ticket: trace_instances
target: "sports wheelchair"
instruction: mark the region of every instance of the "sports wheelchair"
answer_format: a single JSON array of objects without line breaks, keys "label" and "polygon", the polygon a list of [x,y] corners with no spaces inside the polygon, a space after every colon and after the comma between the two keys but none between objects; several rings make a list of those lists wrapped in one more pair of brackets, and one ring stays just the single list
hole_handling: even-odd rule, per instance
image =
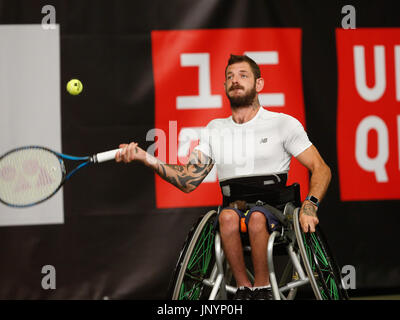
[{"label": "sports wheelchair", "polygon": [[[233,179],[220,183],[223,195],[223,205],[216,210],[212,210],[199,218],[190,231],[183,246],[170,283],[169,293],[172,300],[213,300],[217,299],[226,300],[231,298],[237,289],[229,264],[225,258],[218,229],[218,219],[220,211],[231,201],[237,199],[246,200],[250,207],[257,205],[267,205],[270,210],[281,223],[280,228],[270,234],[267,249],[268,264],[270,281],[274,300],[291,300],[295,298],[298,287],[311,285],[312,290],[317,300],[348,300],[348,295],[342,280],[340,272],[319,224],[314,233],[304,233],[301,229],[299,222],[299,212],[301,204],[300,195],[300,186],[296,183],[286,187],[286,175],[274,175],[240,179]],[[243,247],[249,279],[254,280],[249,254],[251,247],[243,242]],[[281,272],[276,272],[275,261],[281,256],[286,257],[285,266]]]}]

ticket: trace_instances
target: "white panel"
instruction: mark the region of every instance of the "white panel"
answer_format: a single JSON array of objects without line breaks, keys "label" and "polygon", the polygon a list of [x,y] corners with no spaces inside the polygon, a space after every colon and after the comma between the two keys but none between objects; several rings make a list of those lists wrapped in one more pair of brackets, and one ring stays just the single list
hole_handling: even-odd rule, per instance
[{"label": "white panel", "polygon": [[[53,30],[44,30],[41,25],[0,25],[0,156],[11,149],[26,145],[40,145],[48,147],[57,151],[61,151],[61,118],[60,95],[60,46],[59,25]],[[37,206],[22,209],[10,208],[0,203],[0,226],[11,225],[56,224],[64,222],[62,190],[51,199]]]}]

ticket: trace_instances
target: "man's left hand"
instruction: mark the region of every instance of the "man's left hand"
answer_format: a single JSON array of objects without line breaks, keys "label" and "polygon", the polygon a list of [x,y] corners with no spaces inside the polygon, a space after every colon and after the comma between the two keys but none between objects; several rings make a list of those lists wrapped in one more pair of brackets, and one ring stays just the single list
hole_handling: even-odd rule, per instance
[{"label": "man's left hand", "polygon": [[299,221],[301,227],[304,233],[305,232],[306,233],[310,231],[311,233],[315,232],[315,227],[318,225],[319,221],[317,215],[317,207],[313,204],[310,202],[306,200],[301,207]]}]

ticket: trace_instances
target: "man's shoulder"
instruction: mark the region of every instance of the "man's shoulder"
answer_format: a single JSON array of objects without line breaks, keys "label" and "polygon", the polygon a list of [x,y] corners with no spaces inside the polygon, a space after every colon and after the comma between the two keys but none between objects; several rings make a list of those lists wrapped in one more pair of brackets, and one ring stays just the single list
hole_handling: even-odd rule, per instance
[{"label": "man's shoulder", "polygon": [[272,125],[273,128],[278,128],[279,132],[283,134],[289,133],[295,130],[300,129],[304,129],[302,123],[295,117],[291,115],[284,113],[280,112],[276,112],[265,110],[261,115],[261,122],[263,126],[265,122],[265,126]]},{"label": "man's shoulder", "polygon": [[217,118],[213,119],[207,124],[207,128],[217,128],[224,127],[231,122],[230,121],[231,116],[224,118]]},{"label": "man's shoulder", "polygon": [[264,108],[263,109],[263,110],[260,117],[261,119],[266,120],[274,119],[278,121],[289,122],[295,121],[298,120],[294,117],[288,114],[280,112],[271,111]]}]

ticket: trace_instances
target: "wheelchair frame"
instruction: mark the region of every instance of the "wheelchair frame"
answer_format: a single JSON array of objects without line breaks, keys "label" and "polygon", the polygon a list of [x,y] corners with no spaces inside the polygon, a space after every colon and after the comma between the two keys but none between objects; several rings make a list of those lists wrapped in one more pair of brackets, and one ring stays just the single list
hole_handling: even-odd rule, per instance
[{"label": "wheelchair frame", "polygon": [[[316,230],[315,235],[305,234],[301,230],[299,222],[299,214],[300,208],[295,206],[291,201],[285,205],[283,212],[276,209],[273,213],[282,223],[281,231],[275,231],[270,234],[267,249],[268,265],[273,296],[275,300],[291,300],[295,298],[298,288],[310,284],[317,300],[328,299],[349,299],[342,281],[341,275],[319,225]],[[213,210],[204,215],[192,229],[181,252],[171,284],[170,289],[172,300],[189,299],[204,299],[213,300],[218,299],[227,300],[229,294],[234,294],[238,288],[232,285],[232,275],[228,263],[225,258],[222,247],[221,238],[217,226],[218,219],[221,208],[219,207],[217,212]],[[285,248],[289,259],[279,282],[275,269],[274,250],[279,246]],[[191,289],[186,292],[184,278],[190,283],[195,283]],[[206,266],[195,269],[196,264],[204,261]],[[251,271],[247,269],[249,277],[253,282],[254,278]],[[199,257],[193,258],[193,253],[198,253],[203,250]],[[251,251],[250,246],[244,246],[244,251]],[[200,236],[205,233],[205,237]]]}]

